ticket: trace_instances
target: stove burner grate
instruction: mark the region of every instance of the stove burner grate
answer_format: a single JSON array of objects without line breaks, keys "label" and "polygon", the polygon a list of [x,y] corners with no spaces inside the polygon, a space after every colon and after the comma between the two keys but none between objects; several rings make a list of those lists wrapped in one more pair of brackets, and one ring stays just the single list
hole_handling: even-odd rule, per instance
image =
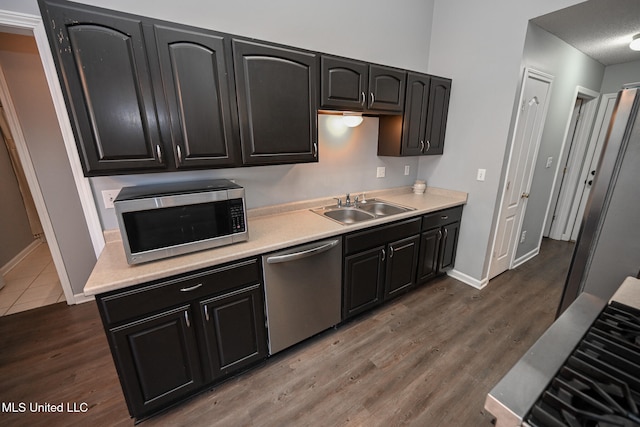
[{"label": "stove burner grate", "polygon": [[605,308],[538,400],[526,418],[526,422],[533,427],[607,427],[611,426],[626,427],[640,427],[640,343],[640,311],[615,302]]}]

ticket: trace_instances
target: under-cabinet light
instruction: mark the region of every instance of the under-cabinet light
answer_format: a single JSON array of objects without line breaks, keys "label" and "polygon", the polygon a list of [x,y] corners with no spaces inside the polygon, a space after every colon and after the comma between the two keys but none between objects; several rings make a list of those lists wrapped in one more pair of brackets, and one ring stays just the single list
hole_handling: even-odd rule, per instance
[{"label": "under-cabinet light", "polygon": [[631,42],[629,46],[630,48],[631,49],[635,51],[640,51],[640,33],[633,36],[633,40]]},{"label": "under-cabinet light", "polygon": [[349,112],[344,112],[343,115],[343,121],[346,126],[351,127],[356,127],[360,125],[363,121],[363,118],[361,113]]}]

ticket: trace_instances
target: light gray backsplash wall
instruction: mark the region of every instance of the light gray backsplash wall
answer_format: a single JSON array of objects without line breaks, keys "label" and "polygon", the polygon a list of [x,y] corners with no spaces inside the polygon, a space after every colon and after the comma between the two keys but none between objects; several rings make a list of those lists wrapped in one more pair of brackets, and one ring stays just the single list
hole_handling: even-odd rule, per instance
[{"label": "light gray backsplash wall", "polygon": [[74,293],[81,293],[96,260],[62,138],[42,66],[33,38],[27,37],[32,45],[28,51],[3,51],[1,59],[6,80],[36,173],[37,178],[53,227],[62,255],[66,271]]},{"label": "light gray backsplash wall", "polygon": [[[428,72],[453,78],[444,156],[426,156],[420,159],[419,177],[427,180],[428,185],[450,188],[470,193],[464,211],[455,269],[480,283],[487,275],[492,229],[500,183],[505,151],[511,127],[515,101],[522,76],[522,54],[529,19],[578,3],[578,0],[529,0],[514,2],[510,0],[495,0],[489,3],[464,0],[436,0],[434,8]],[[487,169],[486,179],[483,183],[476,180],[477,168]]]},{"label": "light gray backsplash wall", "polygon": [[[549,106],[535,167],[533,180],[521,230],[527,233],[525,241],[518,244],[516,259],[532,252],[537,249],[545,224],[550,198],[556,200],[559,192],[560,182],[558,181],[552,194],[552,187],[559,161],[561,165],[566,162],[569,147],[565,148],[561,158],[561,151],[567,129],[567,125],[573,111],[576,97],[576,88],[580,86],[599,92],[605,70],[604,66],[538,26],[530,24],[528,29],[523,56],[523,67],[530,67],[554,76]],[[550,156],[553,160],[551,167],[547,168],[546,163]]]},{"label": "light gray backsplash wall", "polygon": [[[319,159],[317,163],[249,167],[200,171],[102,177],[91,178],[91,182],[104,230],[118,228],[114,210],[104,208],[101,194],[102,190],[118,189],[125,186],[181,180],[220,178],[232,179],[245,188],[248,208],[258,207],[320,197],[344,196],[346,192],[355,193],[362,191],[410,185],[416,180],[418,161],[416,157],[403,158],[377,157],[378,117],[365,117],[363,123],[354,129],[344,126],[340,117],[320,114],[318,118]],[[376,178],[376,170],[378,166],[384,166],[386,170],[386,178]],[[410,169],[409,175],[404,175],[404,168],[408,165]]]},{"label": "light gray backsplash wall", "polygon": [[630,83],[640,83],[640,60],[626,63],[613,65],[606,67],[601,89],[602,93],[616,93],[621,90],[623,85]]},{"label": "light gray backsplash wall", "polygon": [[[0,269],[9,262],[23,250],[34,241],[31,231],[23,200],[19,189],[17,180],[14,173],[6,146],[0,134],[0,234],[2,242],[0,245]],[[2,57],[3,53],[0,46],[0,68],[2,65]]]}]

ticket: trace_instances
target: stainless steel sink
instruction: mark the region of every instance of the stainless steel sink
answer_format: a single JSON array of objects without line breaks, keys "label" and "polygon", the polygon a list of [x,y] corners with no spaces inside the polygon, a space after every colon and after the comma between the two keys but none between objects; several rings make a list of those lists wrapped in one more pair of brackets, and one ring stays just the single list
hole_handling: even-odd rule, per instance
[{"label": "stainless steel sink", "polygon": [[377,199],[369,199],[364,202],[359,202],[349,206],[343,206],[331,205],[313,209],[311,211],[343,224],[350,224],[410,211],[415,209],[398,205]]},{"label": "stainless steel sink", "polygon": [[328,210],[323,213],[323,215],[342,223],[348,224],[376,218],[374,214],[352,207],[337,207],[334,209]]}]

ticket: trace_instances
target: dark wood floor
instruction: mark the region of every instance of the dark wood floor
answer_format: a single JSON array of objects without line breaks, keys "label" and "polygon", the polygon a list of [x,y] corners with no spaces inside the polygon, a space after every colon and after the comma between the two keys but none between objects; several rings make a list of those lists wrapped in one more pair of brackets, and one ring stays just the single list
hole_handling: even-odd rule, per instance
[{"label": "dark wood floor", "polygon": [[[540,255],[522,266],[498,276],[481,292],[446,276],[370,313],[271,358],[262,366],[227,382],[145,422],[145,426],[183,425],[187,426],[399,426],[491,426],[491,417],[483,408],[486,394],[553,321],[573,247],[571,243],[544,240]],[[37,426],[72,425],[131,425],[95,303],[70,306],[59,304],[0,318],[0,424]],[[86,413],[29,413],[30,403],[37,403],[89,405]],[[14,403],[17,411],[21,402],[26,405],[26,413],[8,413],[8,403]]]}]

